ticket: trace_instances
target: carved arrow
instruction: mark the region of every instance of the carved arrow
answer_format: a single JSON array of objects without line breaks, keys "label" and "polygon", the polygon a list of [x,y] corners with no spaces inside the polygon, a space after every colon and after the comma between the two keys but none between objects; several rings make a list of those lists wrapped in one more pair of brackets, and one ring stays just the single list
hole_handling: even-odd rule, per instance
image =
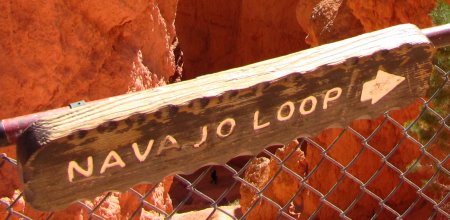
[{"label": "carved arrow", "polygon": [[402,82],[405,80],[405,77],[393,75],[381,70],[378,70],[377,74],[375,79],[364,83],[361,97],[361,101],[367,101],[372,100],[371,105],[376,103],[390,92]]}]

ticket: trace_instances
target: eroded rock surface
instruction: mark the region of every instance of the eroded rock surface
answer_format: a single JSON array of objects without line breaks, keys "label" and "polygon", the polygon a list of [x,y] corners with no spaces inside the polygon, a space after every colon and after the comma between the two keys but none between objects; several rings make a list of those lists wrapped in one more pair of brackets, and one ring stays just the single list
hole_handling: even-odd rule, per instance
[{"label": "eroded rock surface", "polygon": [[227,0],[179,0],[176,25],[181,45],[185,56],[184,74],[185,78],[192,78],[199,75],[227,69],[298,51],[309,47],[304,41],[306,34],[296,21],[296,13],[295,6],[298,0],[267,0],[263,1],[253,0],[248,1],[238,0],[231,1]]},{"label": "eroded rock surface", "polygon": [[[341,210],[345,211],[349,208],[347,216],[353,219],[363,219],[370,218],[374,215],[373,210],[377,212],[380,218],[395,218],[393,214],[386,210],[380,210],[379,198],[384,199],[390,196],[386,204],[398,212],[403,213],[412,206],[409,216],[418,219],[426,218],[431,215],[433,207],[432,203],[423,199],[415,204],[417,197],[417,189],[411,186],[410,182],[423,187],[423,180],[428,180],[436,173],[429,158],[420,159],[421,165],[409,172],[407,176],[409,183],[404,182],[399,176],[398,170],[390,166],[394,166],[404,173],[422,153],[419,145],[403,137],[403,130],[392,123],[386,121],[379,131],[367,142],[374,150],[362,145],[363,140],[351,132],[340,129],[328,129],[313,139],[319,146],[309,143],[303,149],[295,141],[284,147],[278,149],[275,155],[279,159],[258,158],[254,160],[246,171],[244,178],[252,187],[247,184],[241,184],[241,198],[240,203],[244,214],[249,211],[249,219],[273,219],[279,217],[279,208],[264,198],[259,197],[254,187],[262,190],[269,184],[267,190],[263,191],[263,195],[283,207],[286,214],[298,219],[306,219],[313,216],[323,219],[333,219],[338,218],[340,213],[321,200],[326,194],[326,200]],[[365,120],[359,120],[352,123],[351,127],[365,137],[369,137],[372,131],[376,130],[384,118],[371,121]],[[401,111],[395,111],[390,114],[401,125],[414,118],[419,112],[417,103]],[[443,188],[438,190],[443,193],[437,193],[434,185],[426,190],[425,194],[438,201],[449,191]],[[439,184],[448,184],[448,178],[444,177],[435,181]],[[386,156],[390,155],[386,161],[391,165],[384,164],[382,158],[376,151]],[[279,161],[283,161],[284,166],[292,171],[280,168]],[[327,159],[323,155],[323,150],[327,150]],[[370,195],[369,191],[377,195],[378,199]],[[360,184],[368,184],[362,189]],[[346,174],[341,170],[346,167]]]},{"label": "eroded rock surface", "polygon": [[[375,1],[331,0],[316,1],[299,1],[297,8],[297,20],[308,35],[306,41],[310,46],[315,46],[401,23],[413,23],[423,28],[431,25],[431,20],[428,15],[436,3],[432,1],[389,1],[385,2]],[[386,198],[391,192],[395,191],[388,201],[388,205],[401,213],[405,212],[414,202],[417,197],[416,189],[402,182],[397,171],[383,164],[380,156],[367,149],[362,150],[361,139],[347,131],[329,152],[330,156],[345,167],[361,152],[359,157],[347,171],[364,183],[377,173],[367,188],[382,198]],[[308,153],[305,160],[309,171],[319,167],[308,179],[308,184],[324,195],[331,191],[326,199],[344,211],[361,195],[361,200],[355,202],[354,206],[347,215],[355,219],[364,218],[370,218],[373,214],[373,210],[379,210],[379,201],[368,195],[366,191],[360,189],[359,183],[354,182],[351,178],[343,176],[342,169],[328,160],[319,163],[323,159],[322,150],[308,143]],[[282,205],[289,205],[285,212],[296,218],[307,218],[314,214],[322,219],[330,219],[339,218],[339,213],[319,200],[322,196],[310,190],[303,188],[290,205],[286,203],[298,192],[300,181],[290,179],[283,183],[276,183],[266,192],[267,196]],[[398,148],[389,159],[389,162],[404,172],[421,153],[419,146],[409,141],[402,141],[402,130],[388,122],[383,128],[369,143],[385,155],[389,154],[394,147],[399,144]],[[265,200],[255,201],[255,193],[248,193],[246,187],[241,186],[241,203],[243,211],[248,210],[254,202],[258,203],[249,214],[254,219],[263,219],[267,216],[278,216],[279,209]],[[431,166],[423,166],[409,174],[408,178],[420,187],[422,181],[430,178],[434,172]],[[414,118],[418,113],[419,104],[415,103],[402,111],[393,113],[394,118],[401,124]],[[380,123],[382,119],[372,121],[364,120],[356,121],[351,126],[367,137]],[[318,143],[327,148],[343,130],[339,129],[328,129],[314,139]],[[425,218],[431,214],[432,208],[432,203],[421,200],[413,208],[411,214],[414,218]],[[256,174],[249,170],[246,177],[251,180],[253,176],[263,175],[260,185],[272,178],[279,179],[280,177],[272,175],[266,176],[268,167]],[[396,216],[383,209],[379,214],[381,218],[393,218]],[[276,192],[279,186],[278,195],[283,198],[270,197],[271,193]],[[253,164],[252,167],[264,166],[268,161],[263,161],[258,164]],[[295,159],[301,159],[304,157],[299,155]],[[422,163],[427,164],[427,158]],[[269,163],[277,160],[271,159]],[[430,196],[434,193],[428,192]]]},{"label": "eroded rock surface", "polygon": [[332,42],[368,32],[403,23],[412,23],[421,28],[430,27],[432,24],[429,14],[436,4],[436,1],[424,0],[409,0],[401,1],[389,0],[385,1],[367,0],[314,0],[310,1],[300,0],[297,5],[297,19],[302,28],[308,35],[306,41],[309,45],[314,46]]},{"label": "eroded rock surface", "polygon": [[167,83],[177,70],[174,51],[177,42],[174,21],[176,12],[177,0],[155,0],[109,1],[96,0],[92,1],[24,1],[0,2],[1,13],[0,20],[0,66],[2,77],[0,81],[2,108],[0,119],[63,106],[81,99],[94,100]]},{"label": "eroded rock surface", "polygon": [[[0,118],[11,117],[63,106],[79,100],[94,100],[155,87],[177,80],[182,71],[181,54],[178,45],[174,23],[178,0],[160,0],[104,1],[100,0],[78,1],[33,1],[0,1],[0,71],[1,105]],[[107,219],[119,219],[129,217],[138,209],[138,216],[144,216],[148,219],[152,212],[147,208],[139,208],[140,202],[129,193],[113,193],[97,209],[96,214]],[[11,204],[20,194],[20,184],[16,167],[0,159],[0,197],[5,204]],[[173,179],[169,177],[162,181],[145,200],[164,211],[171,212],[172,206],[168,191]],[[87,219],[89,215],[88,210],[77,203],[52,215],[56,219]],[[20,198],[14,207],[15,210],[36,219],[44,219],[50,214],[34,210]],[[9,157],[15,157],[14,148],[0,148],[0,153],[4,152]],[[89,208],[95,207],[103,197],[99,197],[91,202],[85,202]],[[152,187],[148,185],[140,185],[136,190],[142,193]],[[0,209],[0,217],[8,215],[3,205]]]},{"label": "eroded rock surface", "polygon": [[[248,184],[241,184],[241,198],[240,203],[243,213],[250,212],[248,219],[276,219],[278,216],[278,208],[273,205],[267,199],[263,199],[257,196],[256,188],[261,192],[269,184],[268,188],[262,194],[275,203],[282,205],[288,204],[288,208],[284,211],[295,218],[299,218],[301,213],[299,208],[304,207],[304,194],[297,197],[291,201],[291,199],[297,191],[299,191],[302,184],[299,179],[286,170],[281,167],[278,160],[262,157],[254,159],[245,173],[245,179]],[[308,167],[304,152],[297,148],[298,141],[294,141],[286,146],[276,150],[275,155],[278,159],[287,161],[282,165],[302,178],[308,173]],[[253,208],[251,208],[255,202],[257,205]],[[273,182],[269,181],[273,178]]]},{"label": "eroded rock surface", "polygon": [[[1,119],[63,106],[82,99],[87,101],[149,88],[175,81],[183,74],[186,79],[274,57],[401,23],[413,23],[421,27],[431,26],[431,21],[428,15],[436,1],[422,0],[387,1],[367,0],[245,0],[158,0],[104,1],[100,0],[66,1],[19,1],[0,2],[0,81]],[[399,182],[397,173],[382,166],[379,157],[365,149],[360,157],[348,171],[363,181],[367,181],[376,169],[382,173],[367,187],[385,197]],[[96,213],[106,218],[128,218],[138,209],[136,215],[144,219],[161,218],[159,214],[148,209],[139,209],[140,202],[131,192],[121,194],[113,193]],[[294,151],[294,156],[289,158],[287,166],[301,176],[306,175],[322,158],[318,149],[311,145],[307,146],[308,152],[299,151],[291,145],[277,152],[277,156],[286,157],[287,153]],[[283,171],[268,189],[265,195],[281,204],[288,202],[301,185],[295,178]],[[20,195],[18,175],[14,166],[0,162],[0,189],[2,204],[9,204]],[[341,169],[326,161],[306,182],[322,193],[327,193],[342,176]],[[320,203],[319,196],[306,189],[288,205],[285,211],[295,218],[306,217],[314,213]],[[245,177],[261,189],[280,167],[272,160],[261,158],[254,161]],[[347,132],[331,151],[330,155],[342,164],[348,164],[361,149],[361,140]],[[344,210],[361,191],[359,186],[346,177],[327,199]],[[278,210],[266,201],[256,201],[252,190],[243,186],[240,201],[244,213],[254,201],[259,203],[249,216],[256,219],[276,215]],[[402,133],[394,125],[387,125],[371,142],[380,152],[387,153],[397,142]],[[173,181],[167,177],[146,200],[168,213],[173,209],[168,191]],[[413,143],[406,142],[391,158],[393,164],[403,169],[421,153]],[[365,194],[348,215],[354,218],[366,218],[379,206],[377,201]],[[416,195],[415,190],[404,185],[388,203],[404,212]],[[86,218],[89,214],[79,205],[75,204],[63,211],[54,213],[54,218]],[[13,208],[34,218],[46,218],[49,214],[37,211],[26,205],[22,198]],[[352,126],[364,135],[368,135],[380,121],[355,121]],[[340,133],[340,129],[330,129],[319,135],[314,141],[326,146]],[[417,114],[417,105],[413,105],[399,113],[395,113],[398,120],[404,122]],[[428,216],[433,208],[425,201],[418,201],[417,217]],[[424,166],[411,179],[419,184],[422,178],[428,178],[434,173]],[[338,214],[325,204],[317,215],[324,218],[338,218]],[[10,157],[15,157],[12,147],[0,150]],[[149,189],[149,185],[141,185],[134,188],[140,193]],[[7,216],[4,207],[0,206],[0,218]],[[382,212],[380,217],[393,218],[390,214]],[[87,205],[92,207],[99,203],[97,199]],[[183,58],[186,66],[182,70]]]}]

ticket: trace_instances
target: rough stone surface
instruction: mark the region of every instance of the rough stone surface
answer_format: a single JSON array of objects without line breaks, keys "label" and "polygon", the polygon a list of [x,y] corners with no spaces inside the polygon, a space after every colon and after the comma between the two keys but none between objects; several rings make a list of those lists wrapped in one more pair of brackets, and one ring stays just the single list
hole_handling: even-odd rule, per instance
[{"label": "rough stone surface", "polygon": [[[269,0],[265,1],[249,0],[158,0],[104,1],[100,0],[32,1],[0,1],[0,72],[1,104],[0,119],[63,106],[82,99],[88,101],[129,92],[137,91],[177,81],[183,72],[185,79],[234,67],[293,52],[401,23],[413,23],[421,27],[431,26],[431,21],[428,15],[436,1],[428,0],[381,1],[373,0]],[[400,181],[396,172],[382,165],[378,156],[365,149],[347,172],[366,182],[375,171],[382,167],[379,175],[367,188],[384,198]],[[160,219],[161,215],[147,208],[139,208],[140,201],[131,192],[121,193],[112,193],[95,213],[109,219],[129,218],[137,208],[136,216],[142,219]],[[290,152],[294,152],[286,165],[300,176],[306,175],[317,165],[322,157],[317,148],[309,144],[304,152],[294,148],[295,142],[275,152],[278,157],[285,158]],[[6,205],[11,204],[20,194],[17,170],[9,163],[0,161],[0,218],[6,218]],[[302,184],[286,171],[282,171],[263,195],[279,203],[287,203]],[[244,177],[260,190],[280,167],[274,159],[260,158],[254,160]],[[327,193],[342,176],[339,168],[329,162],[324,162],[306,182],[323,194]],[[309,217],[320,204],[319,196],[305,188],[286,208],[286,213],[296,218]],[[252,189],[242,185],[240,202],[244,214],[254,202],[258,203],[249,215],[253,219],[263,219],[267,216],[275,216],[278,210],[265,200],[257,200]],[[345,166],[361,151],[360,139],[347,132],[337,144],[329,151],[329,155]],[[345,176],[341,183],[326,199],[344,210],[360,192],[358,185]],[[369,143],[385,155],[395,146],[401,136],[401,131],[388,122]],[[168,193],[173,181],[169,176],[145,200],[161,209],[169,212],[173,210],[172,201]],[[403,170],[420,154],[414,143],[405,141],[388,161]],[[403,212],[416,197],[415,189],[403,184],[387,203]],[[348,216],[356,219],[367,218],[378,206],[378,201],[364,193]],[[87,219],[88,213],[81,205],[75,204],[65,210],[54,213],[54,219]],[[423,179],[429,179],[434,173],[427,164],[430,159],[424,158],[417,170],[407,177],[419,185]],[[50,214],[37,211],[26,205],[21,197],[13,209],[33,218],[44,219]],[[326,147],[341,133],[341,129],[329,129],[313,139]],[[372,121],[356,121],[351,126],[366,136],[380,123],[380,119]],[[416,205],[413,212],[415,218],[427,217],[432,212],[432,204],[421,199]],[[417,114],[418,103],[392,115],[402,123]],[[322,219],[339,218],[338,214],[324,204],[318,214]],[[424,191],[429,197],[440,196],[449,190]],[[10,157],[15,157],[14,147],[0,149],[0,153],[5,153]],[[141,194],[150,189],[150,185],[140,185],[134,188]],[[382,211],[379,218],[394,218],[388,212]],[[97,205],[101,197],[85,204],[90,207]],[[445,178],[439,177],[437,182],[445,182]]]},{"label": "rough stone surface", "polygon": [[305,49],[311,46],[315,46],[343,39],[367,32],[402,23],[413,23],[421,27],[431,26],[431,20],[428,15],[435,5],[435,1],[425,0],[416,1],[412,0],[398,1],[390,0],[381,2],[374,0],[308,0],[258,1],[252,0],[248,1],[238,0],[234,1],[216,0],[212,3],[208,0],[180,0],[177,13],[176,26],[182,49],[185,55],[184,78],[188,79],[200,75],[239,66]]},{"label": "rough stone surface", "polygon": [[296,21],[296,15],[295,6],[298,0],[267,0],[263,1],[253,0],[248,1],[238,0],[231,1],[227,0],[179,0],[176,24],[178,36],[184,53],[184,77],[189,78],[251,63],[301,50],[308,47],[304,42],[305,33]]},{"label": "rough stone surface", "polygon": [[87,1],[20,1],[1,1],[0,6],[2,13],[0,17],[0,66],[2,77],[0,81],[2,108],[0,119],[63,106],[79,100],[94,100],[154,86],[165,84],[177,70],[174,51],[177,42],[174,22],[177,0],[159,0],[105,1],[99,0]]},{"label": "rough stone surface", "polygon": [[12,196],[14,191],[13,189],[18,189],[20,185],[19,175],[18,174],[15,165],[8,161],[2,158],[5,158],[9,155],[5,153],[0,153],[0,198],[5,197],[10,197]]},{"label": "rough stone surface", "polygon": [[399,1],[391,0],[379,1],[373,0],[369,1],[361,0],[348,0],[346,6],[351,9],[354,15],[363,24],[365,32],[376,30],[403,23],[413,23],[422,29],[431,26],[432,24],[429,14],[435,5],[435,1],[425,0],[407,0]]},{"label": "rough stone surface", "polygon": [[[104,1],[100,0],[88,1],[33,1],[0,1],[0,71],[2,78],[0,85],[2,91],[0,95],[1,105],[0,118],[6,118],[63,106],[82,99],[88,101],[159,86],[177,80],[182,71],[181,52],[178,47],[174,22],[178,0],[160,0]],[[140,202],[128,192],[122,194],[113,192],[97,210],[96,214],[107,219],[120,219],[129,217],[136,209],[140,210],[137,216],[149,216],[148,208],[138,209]],[[17,168],[4,160],[0,160],[0,197],[2,201],[0,211],[0,218],[7,216],[5,204],[11,204],[20,194],[20,186]],[[168,192],[173,180],[169,177],[164,179],[146,199],[150,203],[167,212],[172,211],[172,205]],[[88,219],[88,210],[77,203],[52,215],[56,219]],[[34,210],[20,198],[14,207],[15,210],[35,219],[44,219],[50,214]],[[10,147],[0,149],[4,156],[15,158],[15,148]],[[103,197],[99,197],[91,202],[87,201],[86,206],[92,208],[98,204]],[[135,187],[137,191],[143,193],[151,188],[150,184]]]},{"label": "rough stone surface", "polygon": [[[297,8],[297,20],[308,35],[306,41],[309,45],[314,46],[353,36],[361,33],[378,29],[401,23],[414,23],[421,27],[431,26],[431,21],[428,15],[435,3],[431,1],[394,1],[383,3],[378,1],[325,0],[321,1],[299,1]],[[371,218],[373,210],[379,209],[379,201],[360,190],[359,185],[349,178],[342,175],[341,169],[329,161],[325,160],[306,182],[324,195],[333,190],[326,199],[342,210],[346,210],[358,195],[362,196],[348,215],[352,218],[357,219]],[[417,199],[416,189],[406,184],[401,184],[397,171],[382,164],[379,156],[368,150],[364,150],[357,161],[347,171],[365,183],[379,169],[379,174],[367,188],[384,199],[398,186],[400,187],[388,201],[388,205],[402,213]],[[369,143],[386,156],[398,143],[402,143],[389,160],[392,164],[404,171],[421,153],[419,147],[410,141],[399,142],[402,136],[402,130],[388,122],[382,129]],[[317,211],[318,206],[323,205],[317,214],[320,219],[330,219],[339,218],[339,213],[320,201],[320,196],[314,192],[304,188],[299,195],[293,201],[285,212],[296,218],[307,218]],[[330,156],[343,165],[348,165],[361,150],[361,140],[347,131],[329,152]],[[267,216],[278,216],[278,209],[265,200],[255,201],[255,195],[247,192],[246,187],[241,186],[241,205],[244,213],[254,202],[258,203],[249,215],[254,219],[263,219]],[[299,181],[286,180],[282,183],[275,181],[281,177],[276,176],[273,185],[265,194],[275,201],[285,201],[280,205],[286,205],[298,190]],[[408,175],[409,179],[421,187],[423,179],[429,179],[435,173],[428,158],[421,161],[422,166]],[[307,150],[306,163],[309,171],[314,170],[323,158],[319,149],[308,143]],[[352,124],[353,128],[367,137],[380,124],[381,119],[372,121],[364,120],[357,121]],[[421,199],[414,207],[411,215],[416,219],[425,218],[431,214],[433,204]],[[393,113],[393,117],[402,124],[414,118],[418,113],[419,104],[414,104],[402,111]],[[342,129],[328,129],[313,139],[323,146],[328,146],[341,133]],[[267,175],[269,167],[265,167],[259,174],[248,172],[246,178],[263,175],[260,185],[264,183],[275,175]],[[394,218],[395,216],[384,209],[380,214],[380,218]],[[443,198],[439,193],[427,192],[434,198]],[[263,166],[268,163],[264,161],[259,164],[252,164],[252,166]],[[336,188],[332,188],[338,181],[342,181]],[[283,198],[270,197],[272,193]],[[440,189],[442,195],[449,190]],[[299,154],[295,159],[304,159]],[[436,182],[445,183],[449,181],[439,180]]]},{"label": "rough stone surface", "polygon": [[[278,208],[274,206],[266,199],[260,199],[255,193],[254,186],[260,190],[265,188],[268,183],[270,187],[262,194],[278,204],[284,205],[289,203],[289,208],[285,211],[293,217],[298,218],[301,213],[298,207],[304,207],[303,194],[290,202],[295,193],[300,189],[301,185],[300,181],[293,175],[282,168],[277,159],[270,159],[263,157],[254,159],[245,173],[245,180],[254,187],[245,184],[241,184],[241,198],[240,203],[243,213],[250,212],[248,219],[276,219],[278,215]],[[308,170],[304,152],[297,148],[298,142],[294,141],[285,147],[280,148],[276,150],[275,155],[279,160],[286,160],[284,166],[300,176],[304,177]],[[251,209],[250,208],[254,203],[258,203],[255,207]],[[273,182],[268,182],[273,178]]]},{"label": "rough stone surface", "polygon": [[[357,160],[349,167],[348,172],[364,183],[365,183],[380,169],[380,173],[367,188],[382,198],[385,198],[400,182],[398,175],[393,169],[382,165],[380,156],[365,148]],[[378,210],[379,205],[377,201],[361,191],[357,183],[347,177],[343,177],[342,181],[327,199],[344,211],[361,192],[363,196],[348,215],[353,219],[369,218],[372,216],[371,210]],[[336,144],[329,150],[329,155],[344,166],[349,165],[362,149],[361,140],[350,132],[345,132]],[[311,177],[308,183],[323,194],[327,193],[342,177],[341,169],[326,159]],[[385,155],[387,155],[401,139],[402,135],[402,131],[391,123],[387,122],[369,143],[373,147]],[[404,141],[388,161],[404,171],[411,162],[420,155],[420,148],[408,141]],[[399,211],[405,211],[414,200],[416,198],[415,189],[404,183],[388,202],[389,206]],[[370,134],[370,132],[375,130],[380,123],[382,119],[378,119],[373,121],[363,120],[353,122],[350,126],[367,138]],[[315,138],[315,141],[327,149],[336,138],[341,133],[342,129],[329,129]],[[418,113],[418,105],[413,105],[402,111],[397,111],[392,113],[393,117],[401,124],[414,118]],[[310,144],[307,147],[309,154],[307,158],[308,165],[312,171],[318,164],[322,158],[319,149]],[[309,215],[315,211],[320,203],[319,197],[313,193],[308,194],[304,214]],[[334,218],[339,217],[338,213],[330,208],[325,206],[319,213],[320,218]],[[394,216],[385,210],[381,214],[380,218],[391,218]]]},{"label": "rough stone surface", "polygon": [[[398,173],[393,169],[383,164],[380,156],[361,145],[361,139],[350,132],[339,129],[328,129],[313,139],[313,140],[324,148],[320,148],[310,143],[304,148],[305,152],[301,151],[297,141],[277,150],[276,156],[283,161],[290,152],[295,151],[284,164],[301,178],[311,174],[306,183],[317,191],[312,191],[302,185],[301,179],[283,170],[279,173],[280,167],[277,159],[259,158],[253,161],[245,173],[244,179],[260,190],[274,177],[274,180],[263,194],[280,205],[288,205],[285,212],[298,219],[308,218],[317,211],[319,206],[324,205],[316,214],[321,219],[334,219],[339,218],[339,213],[320,201],[321,197],[331,191],[326,200],[345,211],[360,194],[361,198],[347,215],[353,219],[362,219],[371,218],[374,210],[379,211],[379,201],[360,188],[359,184],[341,172],[341,168],[332,163],[329,159],[323,160],[322,151],[328,150],[327,155],[345,167],[350,165],[347,172],[358,179],[363,183],[367,183],[372,176],[379,170],[379,174],[367,185],[367,189],[381,198],[385,198],[399,186],[397,190],[386,203],[399,213],[405,212],[415,201],[417,197],[416,189],[408,184],[402,183]],[[403,131],[392,123],[386,122],[379,131],[369,142],[372,147],[384,155],[388,155],[398,144],[399,146],[387,161],[404,172],[421,154],[420,146],[411,141],[402,140]],[[264,199],[259,200],[254,189],[242,183],[241,188],[241,207],[244,213],[250,210],[249,219],[265,219],[269,215],[271,220],[277,217],[280,209]],[[422,186],[424,180],[428,180],[434,175],[435,171],[429,158],[420,159],[421,165],[408,174],[407,178],[418,186]],[[379,126],[383,119],[371,120],[359,120],[352,123],[351,127],[366,137]],[[438,201],[448,193],[448,189],[435,187],[449,185],[449,179],[441,176],[426,193],[430,197]],[[417,103],[401,111],[395,111],[391,113],[392,117],[401,124],[414,118],[419,112]],[[433,204],[425,200],[420,200],[411,211],[411,216],[417,219],[427,218],[431,214]],[[393,214],[383,209],[380,213],[380,218],[394,218]],[[297,192],[300,193],[290,202]],[[338,136],[339,140],[333,144]],[[255,208],[250,209],[255,204]]]},{"label": "rough stone surface", "polygon": [[[200,211],[196,211],[178,214],[174,215],[172,219],[175,220],[197,220],[201,219],[220,220],[227,220],[238,219],[242,217],[239,206],[220,206],[220,210],[218,209],[214,210],[213,208],[208,208]],[[234,218],[230,217],[233,216]]]},{"label": "rough stone surface", "polygon": [[314,46],[331,42],[354,36],[362,33],[376,30],[403,23],[411,23],[415,24],[421,28],[429,27],[432,23],[429,14],[435,5],[436,1],[424,0],[406,0],[402,1],[388,0],[384,1],[368,0],[314,0],[310,1],[300,0],[297,5],[297,19],[302,28],[308,34],[306,41],[309,45]]},{"label": "rough stone surface", "polygon": [[[241,196],[240,203],[243,213],[248,212],[253,203],[257,202],[260,204],[255,195],[256,192],[253,187],[255,187],[259,190],[261,190],[270,178],[269,174],[270,170],[269,164],[270,160],[265,157],[260,157],[252,160],[250,164],[245,172],[245,181],[252,185],[241,184],[240,191]],[[260,206],[256,206],[258,210],[254,210],[253,213],[256,213],[263,208]]]},{"label": "rough stone surface", "polygon": [[358,19],[354,15],[349,7],[347,7],[347,0],[324,0],[320,1],[300,1],[297,5],[297,19],[299,23],[306,32],[308,34],[305,42],[312,46],[333,42],[363,33],[363,27]]},{"label": "rough stone surface", "polygon": [[[141,218],[148,219],[149,216],[153,216],[155,218],[159,219],[163,216],[148,207],[140,207],[142,202],[136,194],[130,191],[127,191],[119,196],[120,205],[119,208],[121,213],[120,214],[121,217],[127,219],[131,218],[136,210],[138,215],[134,216],[141,216]],[[173,181],[173,177],[166,177],[162,182],[157,185],[151,192],[149,196],[145,198],[145,202],[146,201],[159,209],[164,211],[167,213],[171,213],[173,209],[172,201],[168,193],[171,187]],[[133,187],[134,190],[142,195],[144,195],[151,190],[154,186],[146,184],[142,184],[137,186]],[[142,216],[146,216],[145,218]]]}]

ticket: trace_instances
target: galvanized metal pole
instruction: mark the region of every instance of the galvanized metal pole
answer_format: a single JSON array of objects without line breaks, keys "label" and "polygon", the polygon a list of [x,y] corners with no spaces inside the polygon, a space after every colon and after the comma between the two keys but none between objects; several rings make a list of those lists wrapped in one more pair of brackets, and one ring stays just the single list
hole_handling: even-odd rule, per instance
[{"label": "galvanized metal pole", "polygon": [[450,24],[445,24],[447,25],[441,25],[439,26],[422,29],[422,32],[426,35],[436,48],[441,48],[450,46]]}]

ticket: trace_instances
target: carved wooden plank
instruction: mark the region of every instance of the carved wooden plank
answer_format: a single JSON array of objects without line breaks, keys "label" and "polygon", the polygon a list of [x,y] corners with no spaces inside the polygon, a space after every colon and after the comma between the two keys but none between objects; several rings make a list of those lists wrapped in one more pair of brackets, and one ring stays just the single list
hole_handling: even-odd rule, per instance
[{"label": "carved wooden plank", "polygon": [[243,67],[209,75],[147,91],[130,94],[94,105],[72,109],[69,113],[46,118],[36,122],[21,136],[18,146],[19,161],[22,169],[25,199],[35,208],[43,210],[58,210],[79,199],[92,198],[106,191],[123,191],[136,184],[145,182],[156,183],[166,176],[178,173],[189,173],[207,164],[223,164],[237,155],[256,154],[269,145],[286,143],[297,137],[315,134],[328,127],[343,126],[358,118],[373,118],[390,109],[407,105],[420,96],[425,94],[428,77],[433,68],[431,60],[434,49],[427,38],[414,25],[401,25]]}]

